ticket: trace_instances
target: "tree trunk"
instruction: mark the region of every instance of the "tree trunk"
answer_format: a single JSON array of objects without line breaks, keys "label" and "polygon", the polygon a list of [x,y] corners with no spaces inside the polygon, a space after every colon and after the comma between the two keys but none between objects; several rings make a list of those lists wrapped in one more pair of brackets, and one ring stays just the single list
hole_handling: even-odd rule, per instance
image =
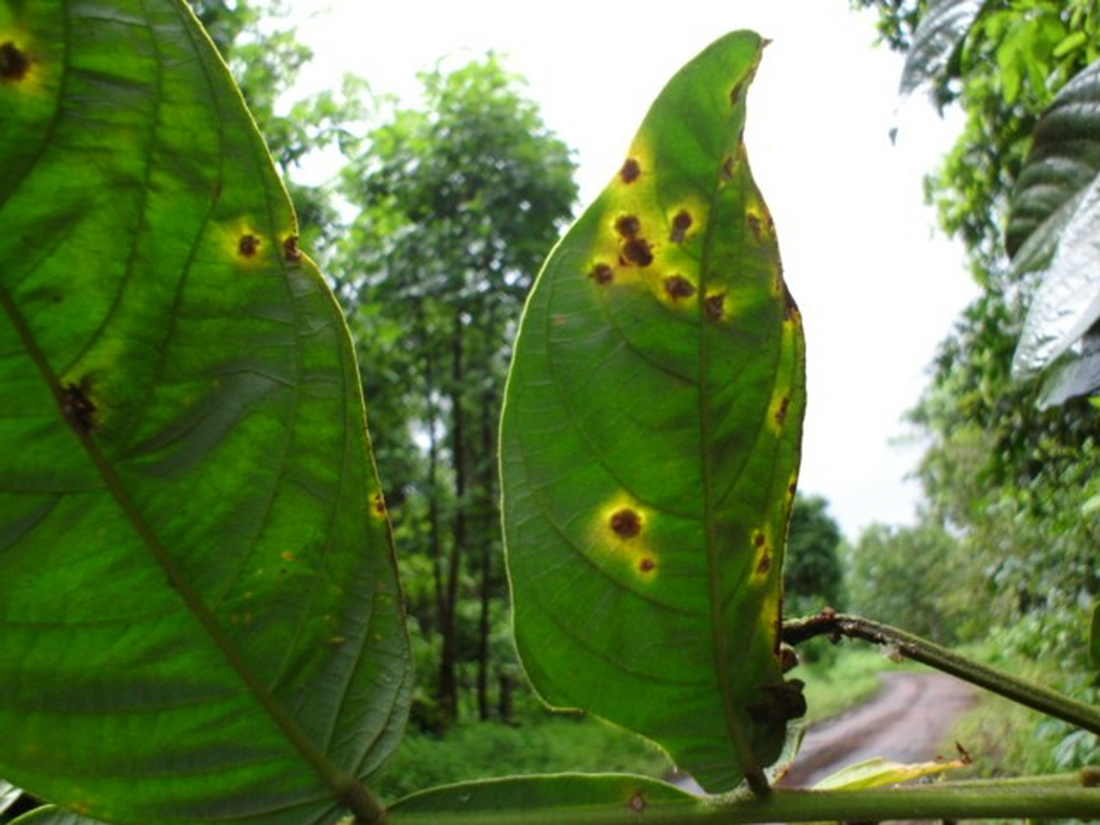
[{"label": "tree trunk", "polygon": [[442,646],[439,677],[439,695],[440,709],[447,723],[458,719],[458,692],[457,669],[458,661],[457,606],[459,569],[466,542],[466,508],[467,466],[465,458],[465,417],[462,401],[464,370],[464,331],[460,312],[455,313],[451,345],[451,380],[450,385],[452,458],[455,489],[455,510],[452,526],[452,543],[447,571],[442,632]]},{"label": "tree trunk", "polygon": [[494,394],[491,389],[486,389],[482,395],[481,416],[481,455],[479,464],[480,490],[482,501],[481,571],[477,693],[480,720],[487,721],[491,716],[491,706],[489,692],[491,614],[492,584],[492,557],[495,544],[495,464],[494,457],[495,411]]}]

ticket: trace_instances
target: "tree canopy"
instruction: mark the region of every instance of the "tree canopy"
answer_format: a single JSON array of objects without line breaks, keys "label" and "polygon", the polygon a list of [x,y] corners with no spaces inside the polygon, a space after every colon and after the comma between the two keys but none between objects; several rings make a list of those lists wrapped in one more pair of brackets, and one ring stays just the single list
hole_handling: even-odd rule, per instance
[{"label": "tree canopy", "polygon": [[365,136],[364,148],[342,172],[341,192],[360,210],[339,246],[333,270],[359,341],[380,467],[394,486],[387,492],[408,565],[417,557],[429,560],[434,586],[411,604],[425,631],[440,636],[438,680],[433,689],[445,720],[458,715],[461,661],[476,662],[479,716],[490,716],[490,681],[509,680],[508,671],[495,672],[489,659],[504,665],[491,640],[506,628],[499,533],[496,432],[510,346],[524,298],[544,256],[569,218],[576,195],[570,151],[542,122],[536,106],[523,95],[522,82],[493,55],[451,71],[422,74],[423,108],[395,108],[385,123]]}]

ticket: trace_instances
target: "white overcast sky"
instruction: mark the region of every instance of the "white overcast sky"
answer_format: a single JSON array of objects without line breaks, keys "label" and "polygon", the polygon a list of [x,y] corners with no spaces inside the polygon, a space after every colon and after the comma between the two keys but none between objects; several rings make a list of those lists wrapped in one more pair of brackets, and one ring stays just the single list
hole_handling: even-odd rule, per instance
[{"label": "white overcast sky", "polygon": [[749,96],[746,138],[751,166],[776,221],[787,282],[802,311],[807,336],[808,400],[800,490],[825,496],[847,537],[854,541],[871,522],[912,523],[919,488],[905,477],[914,469],[921,450],[892,443],[907,432],[901,416],[916,401],[937,345],[975,290],[965,272],[962,251],[934,233],[934,214],[923,205],[921,179],[952,141],[958,122],[940,121],[924,98],[912,100],[903,113],[897,146],[890,144],[901,58],[874,45],[874,16],[850,11],[847,0],[693,0],[636,3],[564,0],[544,5],[507,0],[287,0],[302,40],[316,51],[295,95],[337,84],[345,71],[365,77],[376,93],[396,93],[415,104],[418,71],[459,66],[492,50],[504,57],[507,68],[524,76],[548,126],[575,150],[583,204],[594,197],[618,168],[634,131],[666,79],[707,44],[729,30],[750,27],[771,40]]}]

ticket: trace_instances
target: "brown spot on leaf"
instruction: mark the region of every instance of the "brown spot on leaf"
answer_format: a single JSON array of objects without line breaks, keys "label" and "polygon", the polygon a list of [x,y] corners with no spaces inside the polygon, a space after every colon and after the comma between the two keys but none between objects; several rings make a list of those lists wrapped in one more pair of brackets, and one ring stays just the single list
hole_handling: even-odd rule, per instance
[{"label": "brown spot on leaf", "polygon": [[605,263],[597,263],[588,274],[588,277],[592,279],[597,283],[603,285],[610,283],[613,279],[614,275],[612,267]]},{"label": "brown spot on leaf", "polygon": [[238,254],[243,257],[250,258],[256,255],[259,249],[261,243],[260,238],[250,233],[245,233],[239,238],[238,245]]},{"label": "brown spot on leaf", "polygon": [[746,708],[750,716],[756,723],[783,723],[805,715],[807,708],[803,693],[804,683],[798,679],[791,679],[784,682],[760,686],[758,690],[762,697],[761,701]]},{"label": "brown spot on leaf", "polygon": [[715,293],[706,297],[704,304],[706,315],[713,320],[719,320],[723,317],[725,293]]},{"label": "brown spot on leaf", "polygon": [[732,180],[734,176],[734,167],[735,163],[732,156],[727,156],[723,161],[721,168],[721,175],[724,180]]},{"label": "brown spot on leaf", "polygon": [[746,223],[757,243],[761,242],[763,237],[762,224],[761,218],[757,215],[751,212],[746,215]]},{"label": "brown spot on leaf", "polygon": [[615,224],[615,228],[619,235],[627,239],[631,239],[635,237],[640,229],[640,223],[637,217],[633,215],[624,215],[617,219]]},{"label": "brown spot on leaf", "polygon": [[740,81],[734,85],[730,92],[729,96],[730,104],[736,106],[741,100],[744,85],[744,81]]},{"label": "brown spot on leaf", "polygon": [[97,408],[87,395],[90,385],[89,379],[85,375],[78,384],[69,383],[62,386],[62,412],[67,421],[74,430],[81,434],[89,434],[96,426],[95,415]]},{"label": "brown spot on leaf", "polygon": [[19,81],[25,77],[30,67],[30,62],[25,53],[18,49],[14,43],[9,41],[0,44],[0,79],[7,81]]},{"label": "brown spot on leaf", "polygon": [[756,574],[765,574],[771,569],[771,554],[766,548],[761,555],[757,563],[756,570]]},{"label": "brown spot on leaf", "polygon": [[623,183],[630,184],[634,182],[640,175],[641,171],[638,162],[632,158],[628,158],[624,163],[619,172],[619,176]]},{"label": "brown spot on leaf", "polygon": [[382,518],[386,516],[387,512],[385,501],[383,495],[380,493],[375,493],[371,499],[371,509],[375,516]]},{"label": "brown spot on leaf", "polygon": [[785,310],[785,319],[789,321],[794,319],[799,313],[798,307],[785,282],[782,285]]},{"label": "brown spot on leaf", "polygon": [[689,298],[695,294],[695,287],[688,279],[680,275],[673,275],[665,278],[663,282],[664,290],[668,297],[674,301]]},{"label": "brown spot on leaf", "polygon": [[640,813],[644,811],[646,807],[646,804],[642,790],[636,790],[627,804],[627,806],[632,812]]},{"label": "brown spot on leaf", "polygon": [[304,256],[298,246],[298,236],[291,234],[284,240],[283,245],[284,256],[287,261],[291,263],[297,263],[301,261]]},{"label": "brown spot on leaf", "polygon": [[641,572],[646,573],[652,572],[656,566],[656,562],[651,558],[647,557],[640,560],[638,567]]},{"label": "brown spot on leaf", "polygon": [[641,267],[649,266],[653,261],[653,254],[647,241],[642,238],[636,237],[632,237],[623,245],[623,254],[626,260]]},{"label": "brown spot on leaf", "polygon": [[628,539],[638,536],[641,531],[641,518],[638,512],[630,508],[621,508],[612,514],[609,521],[610,528],[619,538]]},{"label": "brown spot on leaf", "polygon": [[790,402],[789,396],[784,396],[780,401],[779,405],[775,413],[775,420],[777,424],[782,427],[785,422]]},{"label": "brown spot on leaf", "polygon": [[682,243],[689,228],[692,226],[693,220],[690,214],[685,210],[680,210],[673,218],[669,238],[670,242],[677,243]]}]

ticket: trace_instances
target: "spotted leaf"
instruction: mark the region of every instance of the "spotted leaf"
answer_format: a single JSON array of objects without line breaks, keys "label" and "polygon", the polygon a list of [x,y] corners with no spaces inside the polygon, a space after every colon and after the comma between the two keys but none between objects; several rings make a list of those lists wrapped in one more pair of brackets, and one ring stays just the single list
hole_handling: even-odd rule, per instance
[{"label": "spotted leaf", "polygon": [[343,317],[315,266],[297,250],[295,218],[266,149],[222,61],[182,0],[123,0],[62,3],[51,0],[0,0],[0,392],[0,726],[0,777],[59,806],[50,821],[85,817],[115,823],[330,823],[363,800],[362,786],[397,743],[409,699],[409,660],[388,526],[370,505],[379,488],[370,459],[357,366]]},{"label": "spotted leaf", "polygon": [[586,710],[656,740],[709,791],[726,791],[747,777],[756,787],[782,750],[787,722],[805,709],[798,684],[784,681],[778,651],[782,560],[798,461],[804,400],[803,339],[799,313],[783,281],[773,221],[751,175],[742,138],[746,94],[765,43],[754,33],[736,32],[716,41],[676,75],[656,100],[611,182],[553,251],[537,281],[525,311],[509,379],[502,429],[504,520],[518,648],[527,673],[547,703]]}]

